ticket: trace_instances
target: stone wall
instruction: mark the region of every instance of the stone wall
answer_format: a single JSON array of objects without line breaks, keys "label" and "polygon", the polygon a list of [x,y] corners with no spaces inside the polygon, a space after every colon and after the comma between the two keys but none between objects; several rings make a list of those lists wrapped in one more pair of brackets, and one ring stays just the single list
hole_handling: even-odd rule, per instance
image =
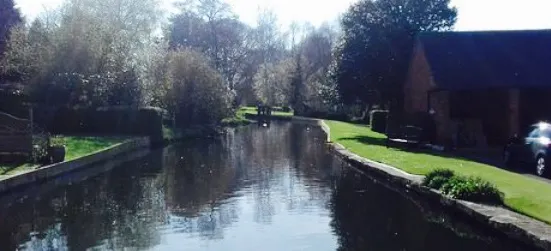
[{"label": "stone wall", "polygon": [[24,173],[20,174],[1,180],[0,181],[0,193],[4,193],[16,188],[53,178],[60,175],[87,167],[93,164],[112,159],[119,155],[133,151],[150,148],[150,141],[148,137],[144,137],[142,138],[137,138],[121,143],[99,152],[95,153],[76,159],[43,167]]}]

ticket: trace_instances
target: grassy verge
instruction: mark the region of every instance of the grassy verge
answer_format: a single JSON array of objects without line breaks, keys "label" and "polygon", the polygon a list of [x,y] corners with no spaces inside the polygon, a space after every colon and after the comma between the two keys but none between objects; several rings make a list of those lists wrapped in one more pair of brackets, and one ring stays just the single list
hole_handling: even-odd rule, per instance
[{"label": "grassy verge", "polygon": [[[241,107],[238,112],[239,115],[239,113],[244,114],[248,114],[257,115],[257,108],[255,107]],[[293,112],[292,112],[273,111],[272,110],[272,115],[275,116],[280,116],[289,117],[293,116]]]},{"label": "grassy verge", "polygon": [[[234,127],[236,126],[247,125],[254,122],[246,118],[246,115],[257,115],[257,108],[255,107],[242,107],[237,110],[236,114],[232,117],[228,118],[222,120],[222,125],[225,126],[229,126]],[[293,112],[272,111],[272,116],[289,117],[293,117]]]},{"label": "grassy verge", "polygon": [[66,155],[65,160],[71,160],[93,153],[123,142],[128,138],[120,137],[81,137],[69,136],[65,137]]},{"label": "grassy verge", "polygon": [[510,208],[516,211],[551,224],[551,185],[543,181],[528,177],[492,166],[463,159],[450,155],[439,154],[432,152],[409,152],[385,147],[385,135],[373,132],[367,126],[335,121],[325,121],[331,130],[331,141],[341,144],[351,151],[363,157],[399,168],[409,173],[423,175],[438,169],[449,169],[462,176],[479,177],[493,184],[504,193],[504,204]]},{"label": "grassy verge", "polygon": [[[252,110],[246,107],[242,108],[240,108],[233,117],[227,118],[222,120],[222,125],[225,126],[237,126],[246,125],[252,123],[252,121],[251,121],[245,117],[245,114],[253,112]],[[254,114],[256,114],[256,109],[254,108]]]},{"label": "grassy verge", "polygon": [[[124,142],[127,138],[117,137],[91,137],[69,136],[65,136],[62,141],[63,141],[66,147],[66,154],[65,159],[66,161],[71,160],[94,153],[117,144]],[[0,175],[14,175],[28,171],[34,169],[39,166],[38,164],[28,163],[13,163],[11,164],[0,164]]]}]

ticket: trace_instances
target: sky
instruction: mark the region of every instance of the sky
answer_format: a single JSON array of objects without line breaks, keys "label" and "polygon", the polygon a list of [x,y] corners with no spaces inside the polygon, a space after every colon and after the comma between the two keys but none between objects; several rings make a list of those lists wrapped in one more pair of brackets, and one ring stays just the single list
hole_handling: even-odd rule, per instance
[{"label": "sky", "polygon": [[[551,29],[551,16],[549,12],[551,8],[551,0],[451,0],[451,5],[458,8],[458,21],[455,26],[455,30],[501,30],[524,29]],[[246,23],[254,25],[258,9],[270,8],[278,15],[281,27],[287,27],[292,21],[303,22],[309,22],[316,26],[326,21],[335,21],[355,0],[231,0],[227,0],[231,5],[235,13],[239,15],[240,19]],[[15,0],[16,4],[29,21],[33,19],[42,11],[57,6],[64,0]],[[168,10],[175,0],[161,0],[164,8]]]}]

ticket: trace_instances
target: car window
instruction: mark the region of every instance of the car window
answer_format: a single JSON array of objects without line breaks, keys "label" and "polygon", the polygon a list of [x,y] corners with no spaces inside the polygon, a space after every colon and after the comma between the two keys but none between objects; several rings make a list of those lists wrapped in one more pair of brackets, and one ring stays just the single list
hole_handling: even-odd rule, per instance
[{"label": "car window", "polygon": [[536,138],[540,136],[540,132],[539,128],[537,128],[533,129],[529,134],[528,137],[531,138]]},{"label": "car window", "polygon": [[539,134],[541,135],[539,136],[545,136],[543,137],[551,138],[551,130],[547,129],[549,130],[545,130]]}]

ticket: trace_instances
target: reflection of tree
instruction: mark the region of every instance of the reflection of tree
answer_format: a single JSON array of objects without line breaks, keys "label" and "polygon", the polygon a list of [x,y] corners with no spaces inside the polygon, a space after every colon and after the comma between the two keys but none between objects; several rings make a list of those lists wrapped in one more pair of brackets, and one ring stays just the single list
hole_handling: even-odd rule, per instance
[{"label": "reflection of tree", "polygon": [[2,250],[12,250],[21,245],[28,249],[41,250],[50,250],[69,249],[80,250],[105,245],[109,248],[132,247],[145,248],[150,247],[158,242],[159,236],[155,232],[155,226],[161,216],[153,214],[152,212],[164,212],[161,207],[165,204],[162,196],[159,192],[162,185],[154,174],[148,179],[137,179],[142,167],[146,167],[150,165],[158,166],[161,155],[152,154],[145,158],[131,162],[103,175],[89,179],[78,184],[60,187],[45,194],[34,196],[10,206],[0,209],[0,217],[7,220],[0,226],[0,238],[2,245]]},{"label": "reflection of tree", "polygon": [[186,232],[198,232],[205,238],[214,239],[223,237],[223,229],[235,221],[238,216],[236,205],[227,202],[239,186],[239,178],[235,175],[240,174],[231,164],[231,160],[237,157],[231,154],[233,138],[229,136],[216,141],[197,141],[185,146],[176,148],[168,154],[168,165],[165,164],[167,184],[167,204],[173,216],[172,224]]},{"label": "reflection of tree", "polygon": [[[521,250],[511,243],[489,237],[484,239],[476,238],[477,235],[487,236],[487,233],[476,232],[472,229],[461,228],[472,233],[459,235],[450,228],[443,226],[441,222],[437,222],[427,219],[426,211],[417,207],[424,204],[416,204],[397,193],[363,178],[357,173],[353,171],[345,171],[337,182],[331,201],[332,219],[332,226],[339,239],[340,250],[468,250],[472,251],[479,250]],[[433,217],[440,213],[432,213],[427,216]],[[458,224],[454,221],[445,223],[452,225]]]},{"label": "reflection of tree", "polygon": [[290,196],[290,202],[288,206],[290,210],[304,209],[315,206],[320,207],[325,207],[330,197],[331,171],[332,155],[327,152],[323,139],[325,134],[318,128],[307,125],[296,124],[292,126],[291,130],[289,134],[291,138],[289,142],[289,148],[292,149],[290,154],[294,173],[290,175],[291,179],[291,183],[290,187],[304,189],[308,195],[306,196]]}]

